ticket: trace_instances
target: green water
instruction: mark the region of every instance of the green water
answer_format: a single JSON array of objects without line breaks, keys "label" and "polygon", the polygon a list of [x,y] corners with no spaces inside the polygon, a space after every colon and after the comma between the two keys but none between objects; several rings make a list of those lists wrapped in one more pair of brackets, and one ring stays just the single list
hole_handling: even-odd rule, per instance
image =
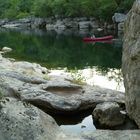
[{"label": "green water", "polygon": [[[0,47],[6,46],[12,48],[13,50],[12,52],[7,54],[6,56],[10,57],[15,58],[18,60],[24,60],[32,62],[36,62],[48,68],[56,69],[57,68],[63,68],[67,67],[68,69],[72,69],[76,68],[78,69],[82,69],[86,67],[91,67],[96,66],[101,70],[106,70],[109,68],[115,68],[119,69],[121,66],[121,60],[122,42],[120,41],[113,41],[113,43],[97,43],[95,44],[91,43],[89,44],[82,41],[82,37],[89,36],[93,33],[88,31],[83,33],[74,31],[70,32],[65,32],[57,33],[53,31],[47,32],[48,31],[32,30],[11,30],[1,29],[0,32]],[[94,35],[98,36],[102,36],[106,33],[98,33],[98,32]]]}]

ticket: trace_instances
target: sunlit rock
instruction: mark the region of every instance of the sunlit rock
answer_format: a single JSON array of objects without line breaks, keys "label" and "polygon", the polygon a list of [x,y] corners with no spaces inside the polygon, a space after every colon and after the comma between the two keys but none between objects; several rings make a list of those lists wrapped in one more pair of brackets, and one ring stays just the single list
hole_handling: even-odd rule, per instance
[{"label": "sunlit rock", "polygon": [[12,50],[12,48],[6,47],[6,46],[2,48],[2,51],[5,52],[11,52]]}]

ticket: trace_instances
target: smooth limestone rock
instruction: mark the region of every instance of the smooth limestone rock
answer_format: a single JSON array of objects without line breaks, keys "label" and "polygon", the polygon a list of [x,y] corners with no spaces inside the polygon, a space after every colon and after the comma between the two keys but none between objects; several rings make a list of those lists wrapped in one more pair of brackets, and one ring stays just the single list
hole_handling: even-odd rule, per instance
[{"label": "smooth limestone rock", "polygon": [[[1,91],[8,94],[7,95],[16,97],[20,99],[21,100],[28,102],[45,110],[49,110],[56,113],[74,113],[91,108],[93,108],[98,104],[107,101],[117,102],[121,104],[124,104],[124,95],[123,93],[107,89],[104,89],[97,87],[84,86],[82,87],[65,80],[60,77],[55,78],[51,78],[50,80],[43,82],[37,83],[37,80],[32,78],[24,79],[28,77],[20,77],[13,75],[9,73],[0,73],[0,91]],[[18,75],[23,76],[17,73],[15,73]]]},{"label": "smooth limestone rock", "polygon": [[60,131],[60,130],[55,121],[51,117],[35,107],[29,104],[23,103],[14,99],[10,98],[5,98],[7,99],[0,100],[0,140],[55,140],[57,135]]},{"label": "smooth limestone rock", "polygon": [[126,91],[126,106],[127,112],[128,112],[130,117],[133,118],[140,128],[140,0],[138,0],[134,3],[133,7],[129,13],[128,16],[127,20],[125,24],[124,44],[123,47],[122,69],[124,77],[124,83]]},{"label": "smooth limestone rock", "polygon": [[0,92],[5,93],[4,96],[13,97],[17,98],[23,101],[29,102],[34,105],[41,108],[42,109],[47,110],[58,113],[74,113],[91,108],[93,108],[98,104],[107,101],[117,102],[120,104],[124,104],[124,94],[121,92],[119,92],[94,86],[88,86],[86,85],[82,86],[75,84],[72,83],[72,82],[61,77],[47,77],[47,75],[42,73],[43,68],[39,67],[38,66],[28,62],[15,62],[9,60],[5,58],[1,58],[0,65]]},{"label": "smooth limestone rock", "polygon": [[121,113],[121,109],[117,103],[113,102],[104,102],[106,103],[99,104],[97,105],[92,114],[94,119],[94,121],[96,121],[100,126],[104,126],[110,128],[123,124],[125,120],[125,116],[126,118],[125,114],[123,114]]}]

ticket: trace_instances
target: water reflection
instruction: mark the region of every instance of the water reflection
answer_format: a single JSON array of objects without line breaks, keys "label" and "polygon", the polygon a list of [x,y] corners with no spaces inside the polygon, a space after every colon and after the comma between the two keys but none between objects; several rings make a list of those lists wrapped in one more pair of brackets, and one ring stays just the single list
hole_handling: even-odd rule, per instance
[{"label": "water reflection", "polygon": [[86,68],[81,70],[76,69],[71,71],[71,70],[64,69],[62,70],[51,70],[51,73],[48,75],[51,75],[62,76],[62,77],[67,79],[71,79],[71,81],[76,80],[81,80],[82,82],[86,82],[88,84],[92,86],[92,85],[96,85],[101,87],[115,90],[124,92],[125,91],[123,82],[123,78],[122,74],[121,69],[107,69],[101,70],[100,67],[94,67],[90,68]]},{"label": "water reflection", "polygon": [[[120,68],[121,66],[121,59],[122,43],[119,39],[119,41],[114,41],[111,43],[103,43],[97,42],[93,45],[94,44],[87,44],[82,41],[82,36],[87,36],[85,37],[91,36],[92,32],[88,32],[84,34],[81,34],[80,31],[70,31],[66,33],[60,34],[56,34],[58,33],[54,31],[48,32],[49,31],[31,30],[18,30],[20,29],[12,30],[7,30],[1,29],[0,36],[0,45],[1,47],[5,46],[10,47],[14,50],[6,56],[11,57],[15,58],[19,60],[24,60],[32,62],[36,62],[41,64],[46,67],[55,69],[59,67],[63,68],[66,67],[69,69],[74,69],[75,67],[78,69],[82,69],[88,66],[92,67],[94,66],[98,66],[102,69],[115,68]],[[98,32],[100,33],[95,33],[96,36],[102,36],[105,34],[102,32]],[[107,34],[106,32],[105,35]]]},{"label": "water reflection", "polygon": [[81,123],[73,125],[61,125],[60,127],[66,132],[77,133],[75,134],[83,132],[84,130],[84,132],[87,131],[91,131],[96,130],[95,126],[93,124],[92,115],[89,116],[83,119],[83,121]]},{"label": "water reflection", "polygon": [[115,90],[119,91],[123,91],[124,92],[123,78],[122,75],[121,69],[108,69],[108,71],[105,71],[101,73],[98,69],[99,68],[93,67],[95,68],[90,69],[92,68],[85,69],[82,71],[82,75],[85,77],[86,81],[86,83],[88,83],[90,85],[96,85],[106,88]]}]

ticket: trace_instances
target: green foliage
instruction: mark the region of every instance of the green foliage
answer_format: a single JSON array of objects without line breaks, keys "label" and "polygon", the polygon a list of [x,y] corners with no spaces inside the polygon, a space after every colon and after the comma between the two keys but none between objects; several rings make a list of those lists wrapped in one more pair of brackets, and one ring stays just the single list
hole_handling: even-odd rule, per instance
[{"label": "green foliage", "polygon": [[80,72],[75,68],[76,69],[72,70],[69,71],[72,79],[72,82],[76,84],[82,85],[86,83],[85,81],[86,81],[84,77],[83,77],[81,72]]},{"label": "green foliage", "polygon": [[54,15],[52,13],[51,0],[35,0],[32,8],[32,12],[35,16],[40,17],[48,17]]},{"label": "green foliage", "polygon": [[0,0],[0,17],[3,18],[20,18],[32,15],[34,16],[43,17],[56,16],[75,17],[79,16],[80,17],[85,16],[89,17],[94,16],[97,18],[105,20],[111,20],[111,18],[114,12],[119,11],[125,12],[129,10],[131,7],[134,1],[135,0],[4,0]]},{"label": "green foliage", "polygon": [[4,0],[6,1],[0,0],[0,17],[3,18],[10,18],[8,19],[20,18],[25,17],[31,15],[31,12],[32,8],[33,0]]}]

